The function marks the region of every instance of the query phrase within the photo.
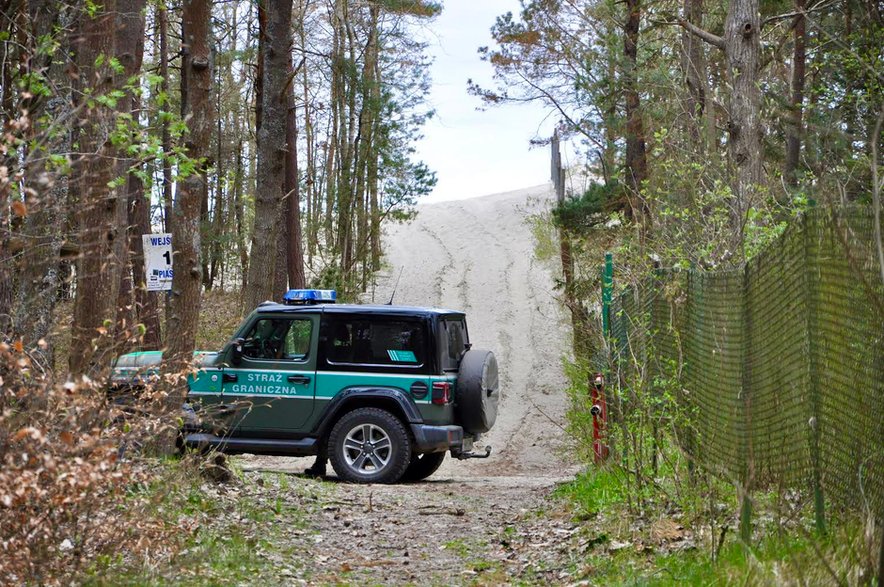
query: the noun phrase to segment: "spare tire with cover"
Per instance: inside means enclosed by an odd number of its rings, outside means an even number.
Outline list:
[[[501,393],[499,387],[498,365],[494,354],[489,350],[470,349],[463,356],[460,364],[455,397],[458,416],[465,431],[475,434],[485,433],[491,429],[495,422]]]

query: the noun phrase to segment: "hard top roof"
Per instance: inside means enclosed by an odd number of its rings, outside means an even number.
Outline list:
[[[319,312],[333,314],[366,314],[408,316],[465,316],[464,312],[446,309],[408,306],[372,304],[321,304],[291,305],[265,302],[255,310],[259,313],[314,313]]]

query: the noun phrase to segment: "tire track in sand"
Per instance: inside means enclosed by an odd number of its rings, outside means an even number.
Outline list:
[[[562,454],[567,443],[562,430],[547,418],[564,425],[566,381],[560,364],[571,335],[553,294],[553,268],[533,259],[534,240],[526,216],[543,210],[552,203],[552,194],[545,187],[466,200],[419,206],[418,222],[392,227],[385,236],[388,265],[393,268],[404,267],[396,296],[396,303],[414,305],[434,304],[467,312],[473,346],[494,350],[500,363],[503,398],[498,419],[493,430],[481,440],[495,447],[493,457],[486,461],[447,462],[439,474],[457,476],[560,474],[569,464]],[[389,285],[380,278],[377,290],[382,294]]]

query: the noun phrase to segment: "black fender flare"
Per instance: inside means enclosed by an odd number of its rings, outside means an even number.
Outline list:
[[[395,415],[404,417],[404,424],[409,427],[413,424],[423,424],[423,419],[414,400],[409,393],[397,388],[387,387],[361,386],[353,386],[340,391],[327,405],[312,435],[322,439],[340,414],[347,412],[351,406],[361,403],[366,400],[379,405],[387,404],[398,409],[401,413]]]

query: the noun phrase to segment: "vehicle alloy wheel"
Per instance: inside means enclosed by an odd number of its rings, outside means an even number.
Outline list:
[[[345,438],[343,447],[344,459],[348,466],[363,474],[371,474],[379,471],[388,465],[390,459],[392,446],[391,441],[384,429],[373,424],[362,424],[356,426],[348,432]]]
[[[345,414],[335,425],[329,437],[330,461],[337,475],[344,480],[359,483],[394,483],[399,480],[410,462],[411,446],[409,436],[400,420],[387,411],[376,408],[361,408]]]

